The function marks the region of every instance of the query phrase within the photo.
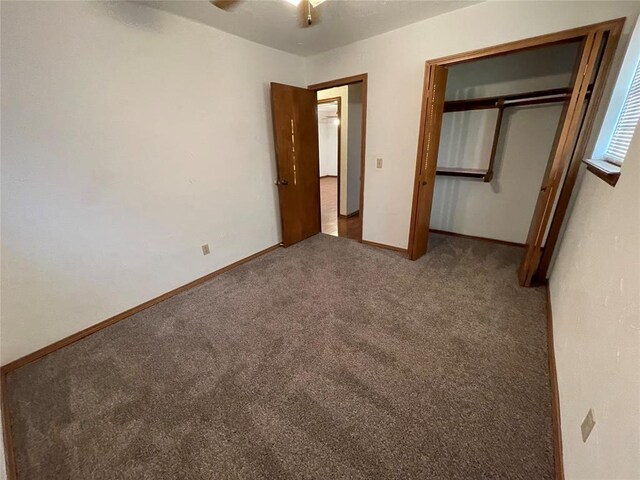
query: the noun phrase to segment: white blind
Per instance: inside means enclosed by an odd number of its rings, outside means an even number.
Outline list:
[[[606,154],[607,159],[615,163],[621,164],[624,160],[636,127],[640,118],[640,62],[637,67],[621,113],[619,118],[613,135],[610,141]]]

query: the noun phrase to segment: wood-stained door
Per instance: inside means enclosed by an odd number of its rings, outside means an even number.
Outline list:
[[[590,33],[584,38],[579,62],[574,73],[571,97],[565,104],[550,157],[535,208],[527,239],[525,252],[518,271],[519,283],[523,286],[530,286],[538,268],[543,250],[544,239],[554,210],[555,200],[562,187],[561,181],[574,151],[578,138],[588,100],[588,94],[591,82],[600,65],[600,60],[607,37],[605,31],[601,30]]]
[[[278,179],[276,183],[278,189],[283,243],[286,247],[321,232],[318,140],[317,119],[317,100],[315,91],[271,82],[271,103]]]
[[[409,257],[414,260],[424,255],[427,251],[430,219],[434,191],[437,162],[441,130],[448,70],[444,67],[432,64],[428,64],[425,72],[426,92],[422,110],[422,121],[426,126],[423,137],[419,139],[421,151],[419,155],[421,161],[417,162],[414,189],[414,197],[409,245]]]

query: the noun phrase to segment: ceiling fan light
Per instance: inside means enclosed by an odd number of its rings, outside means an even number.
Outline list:
[[[325,1],[327,0],[309,0],[310,4],[315,8],[316,7]],[[286,0],[289,1],[291,0]]]

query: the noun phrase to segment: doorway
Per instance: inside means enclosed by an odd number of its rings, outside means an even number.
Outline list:
[[[409,257],[414,260],[427,253],[427,248],[444,112],[453,108],[467,110],[490,108],[498,108],[497,133],[506,101],[526,102],[530,105],[549,101],[550,92],[528,92],[525,99],[518,96],[509,99],[504,95],[454,102],[446,102],[445,95],[450,69],[456,65],[556,45],[576,42],[580,43],[577,61],[568,88],[555,92],[564,103],[551,152],[537,197],[526,241],[524,254],[518,273],[520,285],[529,286],[534,280],[545,281],[548,265],[547,259],[551,258],[566,211],[581,161],[585,152],[589,135],[624,20],[620,19],[451,56],[426,62],[424,90],[409,239]],[[440,174],[463,176],[475,175],[487,182],[491,182],[497,137],[495,138],[488,165],[480,171],[456,168],[442,169]]]
[[[270,92],[277,178],[274,182],[277,188],[282,230],[282,246],[287,247],[319,233],[323,230],[321,206],[321,177],[331,177],[331,173],[321,174],[319,135],[319,118],[325,116],[329,122],[340,129],[338,139],[333,141],[340,144],[340,152],[329,168],[335,168],[335,181],[326,183],[325,195],[333,205],[336,230],[328,233],[362,242],[366,131],[367,99],[367,74],[361,74],[304,88],[272,82]],[[336,106],[328,105],[318,110],[318,100],[330,100],[324,103],[331,104],[338,96],[342,97]],[[323,151],[337,150],[338,146],[326,143]],[[336,87],[344,90],[344,96],[335,94]]]
[[[319,165],[322,229],[322,233],[362,241],[364,154],[366,119],[366,74],[308,87],[316,92],[318,109]]]
[[[317,103],[319,159],[320,193],[321,217],[321,232],[329,235],[338,236],[338,220],[341,188],[339,188],[340,181],[341,133],[341,115],[342,97],[338,96],[319,99]]]

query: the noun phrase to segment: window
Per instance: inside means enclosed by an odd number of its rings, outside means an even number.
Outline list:
[[[605,159],[617,165],[621,165],[625,158],[636,127],[640,118],[640,63],[638,63],[633,78],[614,131],[605,154]]]
[[[606,114],[591,157],[583,160],[589,171],[614,187],[621,174],[621,168],[640,119],[640,23],[638,21],[631,36]]]

